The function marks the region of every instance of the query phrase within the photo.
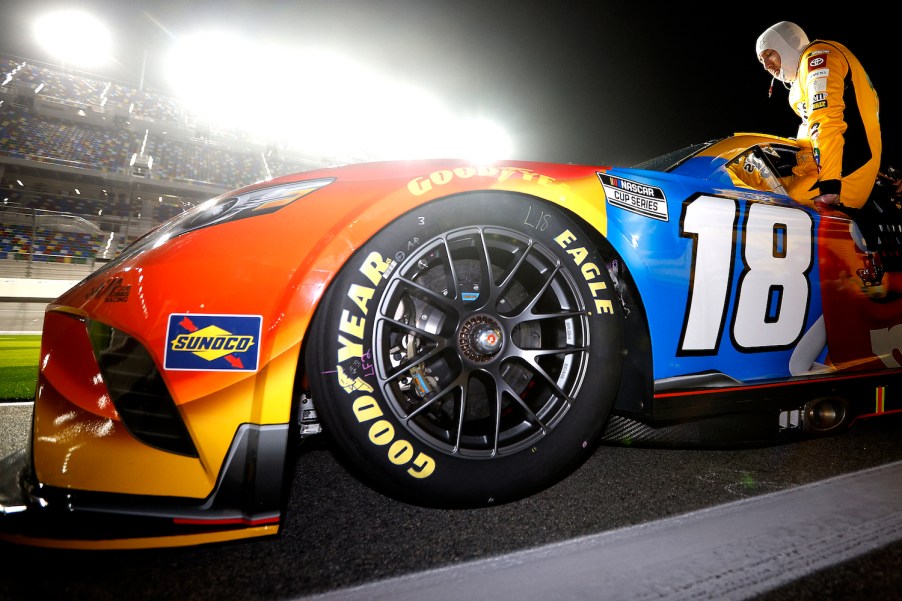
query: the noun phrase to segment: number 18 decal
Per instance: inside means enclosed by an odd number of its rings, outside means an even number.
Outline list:
[[[679,350],[680,354],[717,354],[728,312],[736,251],[742,254],[742,271],[738,280],[730,335],[736,347],[746,351],[775,350],[792,346],[803,333],[810,300],[811,287],[807,276],[813,265],[813,222],[810,215],[796,208],[755,203],[750,205],[741,229],[736,228],[739,211],[735,200],[702,196],[686,204],[683,215],[681,235],[693,239],[693,256],[689,295]],[[736,232],[742,232],[741,240],[735,240]]]

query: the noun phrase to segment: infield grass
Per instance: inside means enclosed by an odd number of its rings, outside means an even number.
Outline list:
[[[41,336],[34,334],[23,335],[11,334],[0,335],[0,401],[9,401],[13,400],[29,401],[33,400],[37,378],[39,361]]]

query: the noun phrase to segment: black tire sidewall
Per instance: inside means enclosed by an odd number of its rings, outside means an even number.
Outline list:
[[[317,310],[306,346],[306,366],[317,412],[334,441],[375,487],[394,497],[417,504],[448,507],[477,506],[518,499],[551,485],[571,471],[592,447],[609,413],[619,382],[622,345],[622,313],[603,258],[585,229],[558,207],[535,197],[505,192],[482,192],[453,196],[428,203],[390,223],[354,254],[330,285]],[[338,380],[338,369],[346,374],[348,341],[372,348],[374,319],[366,317],[375,313],[386,290],[387,277],[374,284],[374,269],[361,269],[361,264],[386,266],[390,257],[394,267],[385,268],[385,277],[400,266],[417,245],[456,228],[475,225],[507,227],[529,236],[537,243],[554,252],[577,286],[586,306],[593,310],[589,320],[589,368],[567,414],[545,436],[529,447],[508,455],[479,459],[452,456],[426,444],[393,413],[390,402],[381,395],[376,375],[364,377],[353,385]],[[353,408],[354,404],[376,403],[382,429],[386,420],[394,431],[387,444],[375,444],[369,432],[375,420],[361,421]],[[364,315],[358,303],[348,299],[349,288],[366,286],[372,293]],[[399,464],[391,462],[388,455],[401,449],[412,461]],[[363,329],[359,340],[341,330],[350,323]],[[435,466],[427,477],[413,477],[429,459]],[[595,311],[598,306],[605,306],[607,311]],[[589,264],[601,269],[586,269]]]

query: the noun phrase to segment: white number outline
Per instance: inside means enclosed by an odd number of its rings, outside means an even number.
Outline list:
[[[741,227],[736,228],[741,212],[737,200],[705,196],[700,196],[684,203],[680,221],[680,235],[692,240],[692,256],[688,295],[677,356],[718,354],[731,302],[736,252],[742,259],[742,271],[738,279],[730,327],[730,337],[734,347],[743,352],[759,352],[792,348],[802,336],[811,302],[811,284],[809,276],[814,264],[814,221],[808,213],[797,208],[761,203],[748,203]],[[737,232],[741,234],[737,249]]]

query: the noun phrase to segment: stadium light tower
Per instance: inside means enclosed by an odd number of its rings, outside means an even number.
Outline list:
[[[112,37],[107,27],[99,20],[87,13],[76,10],[62,10],[45,14],[37,19],[34,26],[34,32],[39,44],[65,66],[94,67],[102,65],[111,59]]]

